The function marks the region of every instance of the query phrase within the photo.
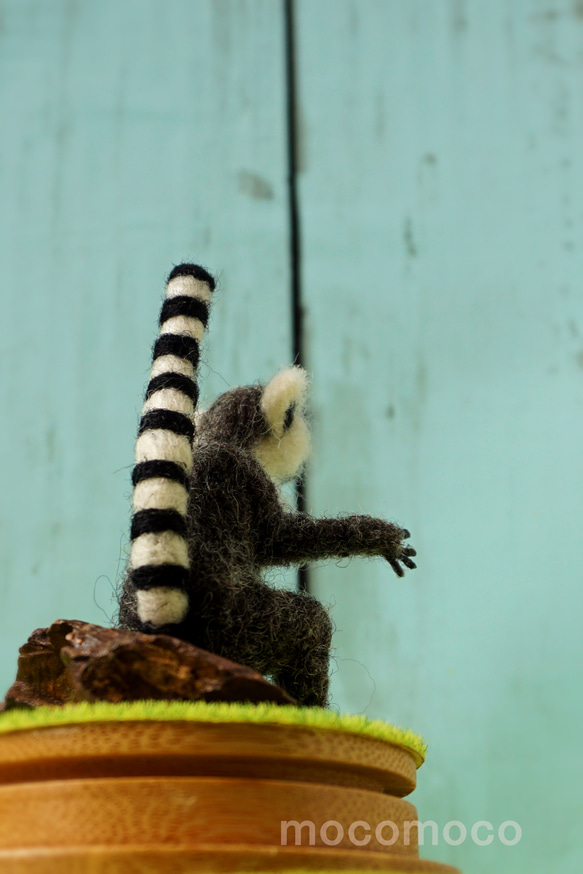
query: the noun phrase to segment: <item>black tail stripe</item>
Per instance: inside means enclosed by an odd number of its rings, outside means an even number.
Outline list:
[[[163,564],[161,565],[145,565],[135,569],[132,572],[132,582],[136,589],[145,590],[161,586],[183,590],[188,589],[189,575],[189,570],[179,565]]]
[[[184,518],[177,510],[167,509],[144,509],[135,513],[132,520],[130,537],[133,540],[144,534],[152,534],[167,531],[171,531],[176,533],[185,538],[187,534],[186,522]]]
[[[179,412],[163,409],[156,409],[148,412],[141,417],[138,435],[140,435],[148,430],[160,429],[170,431],[176,434],[186,436],[192,442],[194,435],[194,425],[190,418],[184,414]]]
[[[199,265],[189,264],[186,263],[175,266],[167,278],[167,284],[173,279],[180,276],[192,276],[196,279],[207,283],[211,290],[214,291],[216,283],[212,275]]]
[[[196,368],[199,360],[199,342],[196,338],[185,335],[180,335],[167,333],[162,335],[156,340],[153,350],[153,360],[161,356],[171,354],[186,359]]]
[[[176,482],[183,486],[185,489],[189,489],[189,477],[183,467],[176,463],[168,460],[151,460],[136,464],[132,473],[132,483],[134,487],[140,482],[153,478],[165,478]]]
[[[208,323],[209,313],[209,307],[203,300],[186,295],[179,295],[165,299],[163,304],[159,319],[160,326],[168,319],[177,316],[184,316],[197,319],[206,327]]]
[[[192,400],[194,405],[196,405],[199,393],[197,384],[189,377],[183,374],[169,371],[158,375],[150,380],[146,392],[145,398],[146,400],[155,392],[159,390],[169,388],[176,389],[186,395]]]

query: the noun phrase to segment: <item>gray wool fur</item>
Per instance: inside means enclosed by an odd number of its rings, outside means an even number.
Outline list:
[[[221,395],[206,412],[196,414],[196,434],[193,443],[186,524],[189,569],[185,589],[188,605],[181,621],[160,626],[141,620],[136,596],[140,588],[129,570],[120,597],[119,626],[126,629],[165,631],[205,649],[251,667],[270,678],[303,705],[327,706],[332,625],[327,612],[317,599],[307,594],[274,589],[261,579],[266,568],[355,555],[384,557],[400,577],[404,566],[414,568],[413,549],[403,544],[410,532],[381,519],[355,514],[338,518],[318,518],[283,507],[278,484],[300,475],[309,451],[309,436],[305,418],[307,376],[301,368],[291,367],[277,375],[267,384],[234,388]]]

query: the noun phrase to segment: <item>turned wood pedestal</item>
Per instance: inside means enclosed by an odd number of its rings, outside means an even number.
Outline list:
[[[404,825],[418,820],[416,808],[403,798],[416,786],[416,761],[414,752],[373,738],[345,732],[288,725],[143,721],[93,723],[21,730],[0,735],[0,870],[5,874],[179,874],[199,872],[344,871],[380,871],[407,874],[460,874],[455,868],[418,858],[417,828]]]

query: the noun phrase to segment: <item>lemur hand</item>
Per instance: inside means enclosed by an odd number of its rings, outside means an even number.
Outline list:
[[[401,564],[410,569],[414,569],[417,567],[411,556],[416,556],[416,551],[413,547],[405,545],[401,543],[389,553],[384,553],[383,557],[388,561],[396,574],[400,577],[404,577],[404,570]],[[411,535],[407,529],[401,529],[402,540],[408,539]]]

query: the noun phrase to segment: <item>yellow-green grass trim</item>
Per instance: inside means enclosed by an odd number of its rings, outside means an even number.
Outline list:
[[[45,706],[30,710],[20,709],[9,710],[0,714],[0,733],[89,722],[158,720],[173,721],[224,722],[293,725],[352,733],[374,738],[405,748],[413,753],[418,766],[424,761],[427,746],[420,736],[409,730],[361,715],[341,714],[321,708],[282,706],[266,703],[253,704],[247,703],[168,701],[145,700],[141,701],[114,703],[104,702],[67,704],[61,707],[51,707]]]

